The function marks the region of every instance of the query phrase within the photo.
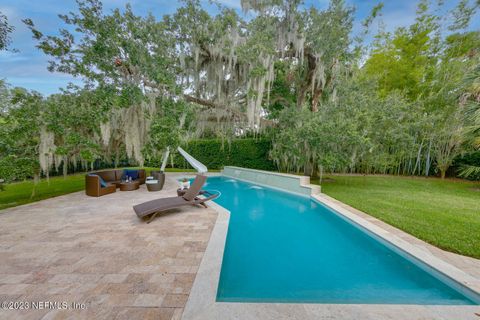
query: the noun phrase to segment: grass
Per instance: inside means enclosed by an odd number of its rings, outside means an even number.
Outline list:
[[[480,259],[480,185],[469,181],[448,179],[407,177],[383,176],[351,176],[334,175],[326,178],[322,183],[322,192],[421,239],[445,250]]]
[[[73,175],[69,175],[65,180],[63,177],[52,177],[48,183],[45,178],[41,180],[36,187],[36,196],[31,197],[34,184],[32,180],[9,184],[5,185],[5,190],[0,192],[0,210],[7,208],[25,204],[45,199],[82,190],[84,189],[84,174],[77,174]]]
[[[70,193],[84,190],[84,177],[85,173],[80,173],[67,176],[64,180],[63,176],[55,177],[51,177],[49,182],[45,179],[41,180],[36,187],[36,195],[31,197],[34,184],[32,180],[8,184],[5,185],[5,190],[0,192],[0,210],[37,201]],[[190,172],[195,171],[192,169],[166,168],[166,172]],[[158,168],[144,168],[148,171],[152,170],[158,170]]]

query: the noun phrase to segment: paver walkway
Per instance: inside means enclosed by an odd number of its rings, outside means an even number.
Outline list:
[[[132,210],[132,205],[157,198],[175,195],[176,182],[170,176],[162,192],[148,192],[143,184],[139,190],[128,192],[119,192],[98,198],[88,197],[80,192],[0,211],[0,302],[25,302],[14,307],[27,307],[31,310],[4,310],[0,308],[0,319],[180,319],[181,315],[218,214],[212,209],[189,207],[168,211],[149,224],[138,219]],[[72,309],[72,303],[85,304],[85,309]]]

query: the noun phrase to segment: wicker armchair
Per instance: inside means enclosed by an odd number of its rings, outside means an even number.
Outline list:
[[[86,175],[85,178],[85,189],[86,195],[91,196],[97,197],[116,192],[116,186],[115,184],[107,183],[107,187],[102,187],[100,181],[100,177],[97,175]]]

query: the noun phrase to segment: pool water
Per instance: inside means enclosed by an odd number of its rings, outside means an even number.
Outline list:
[[[225,302],[285,302],[308,303],[412,304],[455,305],[476,304],[466,297],[397,253],[364,231],[352,225],[330,209],[308,198],[224,177],[212,177],[207,180],[206,190],[219,190],[223,194],[214,201],[231,212],[216,301]]]

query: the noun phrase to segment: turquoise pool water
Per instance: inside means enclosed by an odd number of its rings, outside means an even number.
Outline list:
[[[397,253],[367,233],[352,225],[330,209],[308,198],[223,177],[213,177],[208,179],[206,190],[220,190],[222,194],[215,202],[228,209],[231,214],[216,301],[225,302],[284,302],[309,303],[412,304],[462,305],[475,303],[432,275]]]

